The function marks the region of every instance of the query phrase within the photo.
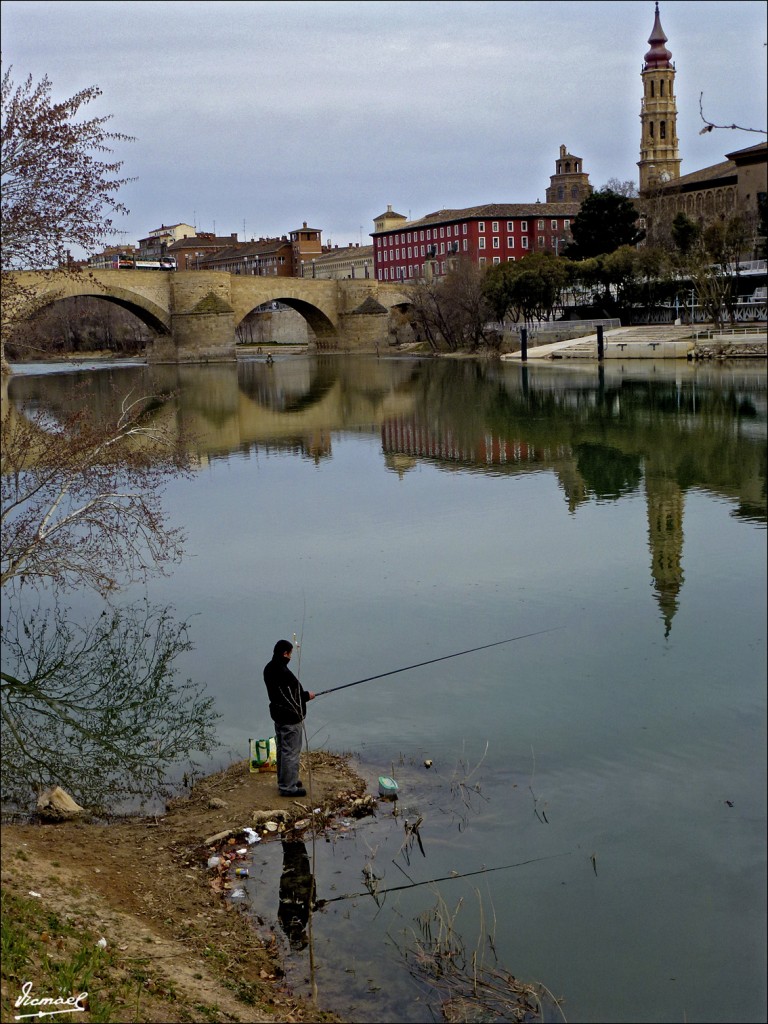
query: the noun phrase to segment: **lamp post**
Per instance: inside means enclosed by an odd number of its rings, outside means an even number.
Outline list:
[[[316,277],[316,262],[314,258],[312,260],[312,278],[315,279]]]
[[[369,277],[369,268],[368,263],[366,260],[364,263],[364,276],[367,280]]]

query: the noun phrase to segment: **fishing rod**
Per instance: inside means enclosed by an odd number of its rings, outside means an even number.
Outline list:
[[[564,853],[546,855],[510,864],[483,868],[462,873],[455,873],[425,880],[381,889],[375,892],[376,896],[446,881],[456,880],[499,871],[504,871],[548,860],[571,855],[571,850]],[[317,907],[321,908],[328,904],[339,901],[358,898],[368,895],[374,895],[369,888],[366,891],[340,895],[324,900],[317,900]]]
[[[537,631],[510,638],[425,661],[368,677],[352,682],[318,692],[314,695],[317,697],[367,682],[382,678],[420,667],[461,656],[526,638],[554,631],[563,627],[550,627],[552,628]]]

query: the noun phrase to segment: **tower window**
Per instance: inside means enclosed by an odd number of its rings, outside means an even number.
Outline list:
[[[650,85],[650,94],[652,98],[654,97],[655,93],[655,84],[653,80],[651,80]]]
[[[664,82],[663,79],[660,83],[660,96],[664,96]]]
[[[651,122],[649,122],[649,134],[651,138],[653,138],[655,133],[654,132],[654,124],[651,120]]]
[[[661,120],[660,125],[660,132],[659,130],[660,139],[666,139],[666,122]]]

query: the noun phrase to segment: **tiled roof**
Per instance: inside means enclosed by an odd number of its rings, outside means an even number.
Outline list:
[[[732,160],[727,160],[679,177],[670,181],[663,186],[664,190],[673,191],[684,189],[688,186],[700,186],[730,178],[735,182],[737,173],[736,165]]]
[[[168,246],[166,251],[171,252],[178,249],[194,248],[199,249],[228,247],[233,245],[233,240],[230,234],[227,236],[211,237],[189,236],[175,241]]]
[[[374,235],[444,223],[478,219],[498,220],[520,218],[549,218],[557,216],[574,217],[579,213],[580,203],[529,203],[527,204],[490,204],[461,209],[446,209],[434,212],[414,221],[388,229],[384,232],[371,232]]]

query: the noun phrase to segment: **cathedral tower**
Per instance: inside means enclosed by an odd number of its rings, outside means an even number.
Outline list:
[[[641,137],[639,169],[639,188],[641,195],[646,195],[656,187],[679,177],[681,160],[679,156],[676,124],[677,114],[674,90],[675,68],[671,60],[672,54],[664,45],[668,40],[660,24],[659,5],[656,1],[654,26],[648,41],[651,47],[646,54],[641,75],[643,83],[643,99],[641,105]]]

